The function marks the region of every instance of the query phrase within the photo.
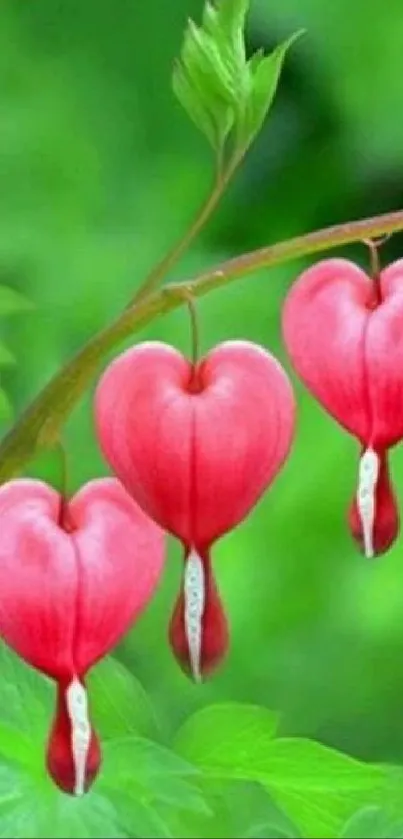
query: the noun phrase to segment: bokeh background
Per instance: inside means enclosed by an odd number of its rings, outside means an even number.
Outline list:
[[[173,59],[178,53],[187,16],[201,17],[202,0],[28,0],[4,0],[0,13],[0,280],[27,294],[36,308],[1,323],[2,337],[17,358],[17,366],[1,371],[1,382],[18,412],[72,353],[125,305],[147,271],[184,229],[209,188],[211,173],[209,150],[173,97],[170,81]],[[150,693],[167,737],[193,709],[216,700],[239,699],[281,711],[283,732],[310,736],[369,760],[403,760],[403,542],[383,558],[368,563],[356,552],[345,524],[345,513],[355,488],[358,447],[307,394],[293,376],[298,400],[298,431],[293,451],[281,475],[247,521],[215,546],[213,563],[232,627],[231,654],[213,680],[195,688],[177,667],[166,641],[166,629],[181,575],[181,552],[172,540],[166,573],[156,599],[118,652]],[[250,48],[270,48],[300,26],[308,30],[289,55],[272,115],[211,222],[171,278],[185,278],[230,256],[326,225],[399,208],[402,204],[401,169],[403,161],[402,78],[403,18],[401,0],[337,0],[254,0],[248,33]],[[290,368],[280,336],[280,312],[285,293],[305,263],[300,260],[246,279],[202,299],[198,305],[203,352],[221,340],[242,337],[264,344]],[[94,438],[90,392],[73,414],[66,430],[72,492],[85,480],[107,472]],[[157,320],[134,340],[161,339],[189,352],[189,323],[185,310]],[[56,454],[29,465],[28,473],[59,481],[60,467]],[[398,446],[391,459],[397,494],[403,496],[403,455]],[[385,260],[399,256],[402,240],[397,236],[382,250]],[[368,257],[364,246],[342,251],[366,266]]]

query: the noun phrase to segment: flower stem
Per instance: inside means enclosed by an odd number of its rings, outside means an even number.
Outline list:
[[[0,446],[0,483],[16,475],[40,447],[54,445],[61,427],[93,377],[103,356],[131,334],[135,333],[159,316],[188,302],[189,296],[198,297],[214,289],[260,270],[297,258],[328,250],[334,247],[403,230],[403,210],[371,218],[330,227],[233,258],[185,283],[171,284],[147,296],[138,303],[126,310],[108,326],[96,334],[50,381],[28,407],[4,438]]]
[[[60,501],[59,518],[58,522],[59,526],[63,528],[66,525],[68,494],[69,474],[67,452],[64,444],[60,436],[55,443],[55,448],[59,454],[60,462],[60,472],[59,485]]]
[[[168,252],[157,264],[146,277],[134,296],[129,302],[128,307],[129,308],[141,301],[155,290],[173,267],[188,249],[198,234],[202,229],[212,214],[220,200],[225,189],[234,171],[235,166],[226,170],[224,174],[217,173],[217,177],[212,190],[185,234]]]
[[[193,296],[189,294],[186,300],[188,308],[191,328],[191,358],[194,369],[199,361],[200,347],[199,334],[197,312],[195,302]]]
[[[363,242],[369,250],[370,254],[370,267],[371,275],[375,292],[375,297],[376,305],[380,305],[382,301],[381,274],[382,268],[381,269],[380,248],[390,237],[390,233],[377,239],[365,238]]]

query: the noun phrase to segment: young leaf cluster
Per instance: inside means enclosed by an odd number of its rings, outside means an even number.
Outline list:
[[[300,33],[296,33],[279,45],[267,56],[261,49],[248,58],[245,43],[245,29],[249,0],[216,0],[216,4],[206,3],[201,24],[197,25],[189,19],[183,42],[181,56],[175,66],[173,80],[174,92],[191,119],[206,137],[216,153],[219,171],[225,173],[236,165],[243,156],[260,129],[273,101],[284,59],[289,48]]]

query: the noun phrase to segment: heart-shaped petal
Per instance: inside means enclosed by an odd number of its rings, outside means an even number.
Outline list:
[[[69,502],[62,500],[58,493],[40,481],[16,480],[0,487],[0,634],[27,662],[58,681],[58,703],[47,751],[47,764],[50,774],[61,789],[80,796],[87,790],[97,774],[101,759],[100,745],[90,720],[87,695],[83,678],[87,670],[116,644],[152,596],[162,570],[164,555],[164,535],[158,526],[148,518],[115,479],[105,479],[90,482]]]
[[[364,446],[370,446],[379,451],[392,446],[403,437],[403,260],[391,265],[382,272],[380,283],[382,301],[378,304],[374,295],[374,282],[357,266],[344,259],[323,260],[305,271],[291,288],[285,303],[283,315],[283,329],[285,342],[294,366],[303,381],[318,400],[348,431],[356,436]]]
[[[295,368],[303,381],[318,400],[346,429],[360,440],[363,449],[359,464],[357,493],[349,514],[350,529],[368,557],[385,551],[395,540],[399,526],[398,512],[386,465],[386,450],[403,438],[403,260],[390,265],[374,281],[352,262],[341,259],[330,259],[318,263],[303,273],[289,292],[283,311],[284,339]]]
[[[130,349],[114,360],[103,376],[97,389],[95,414],[98,437],[105,456],[130,493],[153,518],[188,545],[207,546],[243,519],[278,472],[290,448],[294,422],[294,400],[290,384],[279,363],[266,351],[256,345],[241,341],[223,343],[213,350],[194,368],[179,352],[162,343],[146,343]]]
[[[162,570],[164,554],[164,539],[162,531],[143,512],[115,479],[102,479],[88,483],[66,507],[71,532],[66,532],[60,524],[61,499],[58,493],[40,481],[18,480],[0,486],[0,634],[29,663],[59,681],[66,682],[75,674],[82,675],[120,639],[152,596]]]

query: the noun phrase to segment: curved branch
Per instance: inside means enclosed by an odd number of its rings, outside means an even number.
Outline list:
[[[330,227],[245,254],[229,260],[188,282],[169,285],[143,299],[136,305],[126,310],[113,322],[94,336],[50,381],[28,407],[5,437],[0,445],[0,483],[16,475],[41,447],[53,445],[58,438],[59,430],[95,374],[104,355],[131,334],[138,331],[155,318],[186,303],[190,295],[199,296],[241,277],[295,258],[306,256],[338,246],[403,230],[403,211]]]

